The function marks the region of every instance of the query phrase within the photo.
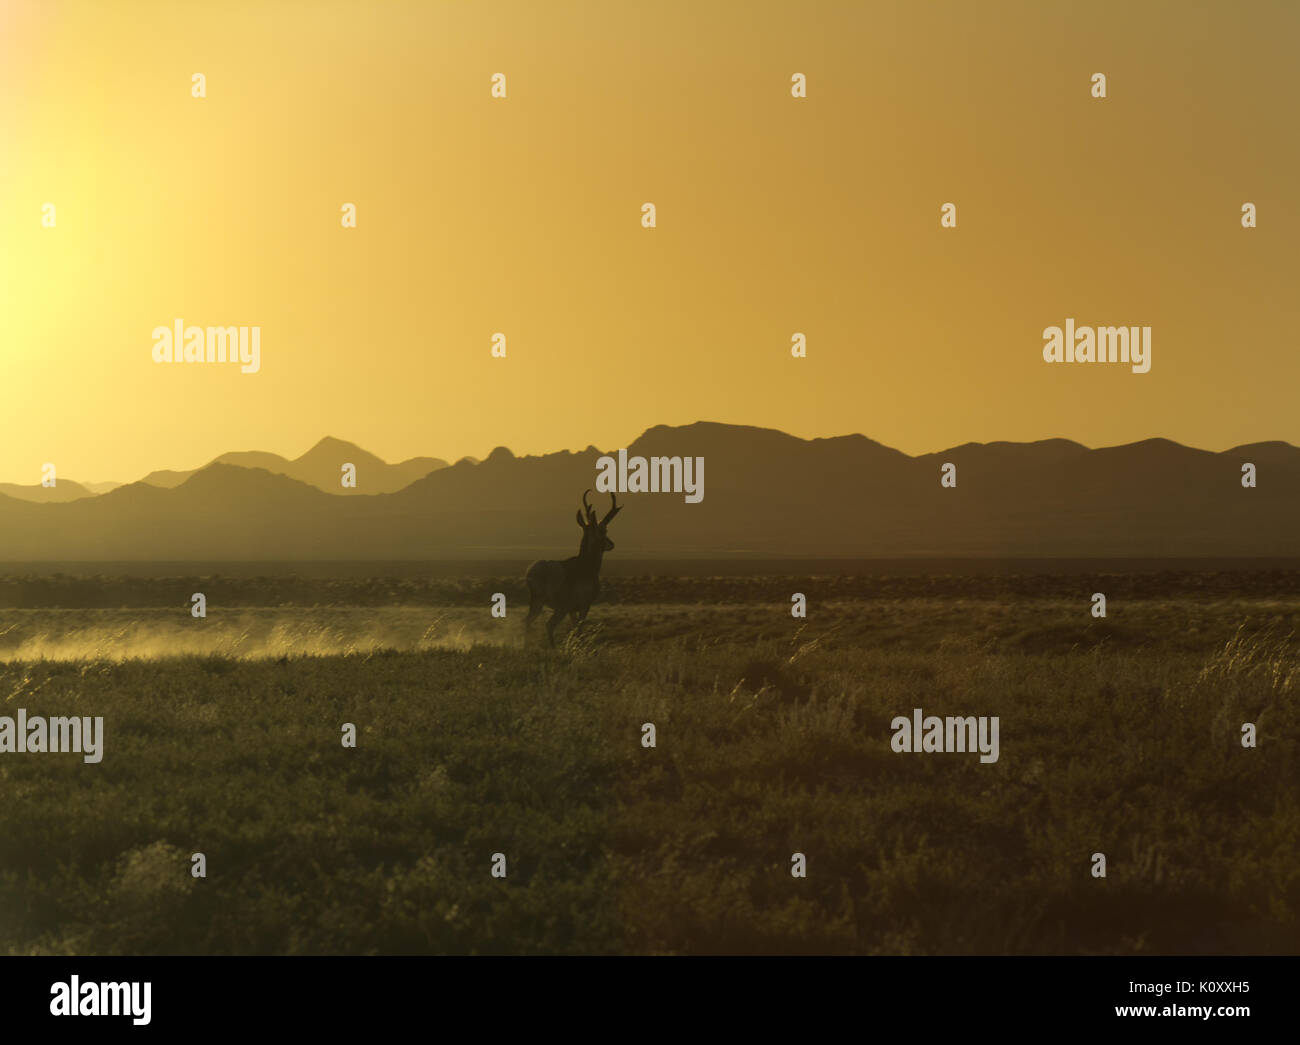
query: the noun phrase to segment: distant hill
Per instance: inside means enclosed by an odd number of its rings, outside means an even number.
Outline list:
[[[804,440],[770,429],[703,422],[648,430],[628,447],[629,455],[704,456],[704,500],[690,505],[677,493],[619,495],[626,508],[610,528],[616,555],[637,558],[764,556],[835,558],[930,557],[1300,557],[1300,449],[1282,442],[1258,443],[1217,454],[1158,439],[1095,450],[1064,440],[963,445],[914,458],[860,435]],[[361,489],[383,462],[346,443],[327,439],[294,463],[302,478],[246,465],[247,455],[213,463],[170,488],[140,482],[91,498],[39,505],[0,495],[0,547],[6,560],[288,559],[482,559],[572,555],[580,536],[574,517],[584,490],[595,486],[597,448],[522,458],[501,446],[480,462],[460,460],[384,494],[337,497],[318,486],[332,479],[342,458],[356,463]],[[1242,488],[1240,467],[1247,461],[1258,467],[1258,488]],[[957,467],[957,487],[942,488],[939,470],[946,461]],[[602,493],[592,502],[603,514],[610,500]]]
[[[395,464],[390,464],[352,443],[327,436],[298,458],[291,460],[274,453],[259,451],[239,451],[222,454],[208,464],[222,464],[251,469],[260,469],[307,483],[327,493],[345,495],[369,495],[395,492],[434,471],[449,466],[445,460],[429,457],[417,457]],[[159,470],[149,473],[142,481],[150,485],[167,489],[176,488],[203,469],[185,471]],[[343,463],[353,463],[357,472],[357,487],[347,489],[341,485]]]
[[[40,484],[26,485],[7,483],[0,483],[0,495],[10,497],[19,500],[37,503],[53,503],[66,502],[93,496],[95,492],[87,485],[61,478],[54,487],[46,487]]]

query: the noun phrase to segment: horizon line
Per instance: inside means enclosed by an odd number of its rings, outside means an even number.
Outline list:
[[[434,454],[422,453],[392,461],[354,441],[327,434],[317,439],[293,458],[278,451],[257,448],[224,450],[202,464],[187,468],[155,467],[136,479],[121,481],[113,479],[88,480],[66,477],[62,480],[85,488],[115,482],[119,488],[136,484],[157,472],[199,472],[220,463],[219,458],[234,453],[269,453],[292,464],[322,445],[331,442],[345,444],[382,461],[386,466],[395,467],[408,461],[423,457],[446,462],[445,467],[454,467],[468,460],[474,465],[483,463],[502,449],[515,459],[541,458],[562,453],[577,455],[594,450],[602,454],[614,454],[620,449],[628,449],[638,440],[658,429],[680,430],[701,425],[775,433],[806,443],[825,442],[858,437],[911,459],[916,459],[970,447],[1007,446],[1026,446],[1055,442],[1071,444],[1089,452],[1130,447],[1146,443],[1167,443],[1176,447],[1213,454],[1221,454],[1248,447],[1275,444],[1299,450],[1300,446],[1283,439],[1260,439],[1213,450],[1157,435],[1115,444],[1092,446],[1066,436],[1051,436],[1027,440],[997,439],[984,441],[972,440],[917,453],[909,453],[858,431],[828,436],[802,436],[776,427],[745,423],[699,420],[680,424],[656,424],[643,429],[634,439],[613,450],[602,450],[593,443],[577,449],[565,448],[537,453],[518,453],[504,444],[498,444],[481,456],[464,454],[454,460]],[[0,486],[9,485],[31,489],[42,484],[0,479]]]

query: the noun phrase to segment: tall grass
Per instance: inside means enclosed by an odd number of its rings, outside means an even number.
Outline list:
[[[1300,949],[1300,727],[1296,714],[1296,603],[1114,602],[1108,620],[1092,621],[1085,598],[1018,605],[955,599],[817,603],[807,621],[792,620],[787,606],[598,606],[582,633],[562,635],[559,649],[516,641],[253,658],[208,653],[152,660],[40,659],[0,664],[0,713],[104,715],[105,761],[92,767],[73,755],[0,755],[0,952],[115,953],[825,953],[1287,953]],[[889,746],[891,719],[919,706],[928,714],[999,715],[1002,757],[990,766],[963,754],[896,754]],[[436,640],[448,627],[417,613],[401,633]],[[488,874],[494,852],[507,854],[508,878]],[[340,746],[342,723],[358,726],[357,749]],[[189,876],[194,852],[207,856],[208,878]],[[794,852],[806,854],[808,878],[790,876]],[[1259,745],[1242,748],[1242,723],[1255,723]],[[1091,876],[1093,853],[1107,854],[1107,878]],[[121,628],[127,621],[84,619],[81,627]],[[656,747],[642,747],[643,724],[656,725]]]

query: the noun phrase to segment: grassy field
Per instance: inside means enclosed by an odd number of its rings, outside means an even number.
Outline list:
[[[212,599],[206,621],[188,616],[189,579],[134,588],[124,608],[59,600],[59,579],[36,581],[0,615],[0,714],[104,715],[105,756],[96,766],[73,754],[0,754],[0,953],[1213,953],[1300,952],[1300,597],[1295,577],[1186,577],[1161,582],[915,578],[886,583],[859,578],[620,579],[583,633],[554,651],[522,642],[517,580],[381,591],[361,581],[302,594],[299,605],[259,605],[256,584],[240,598]],[[1000,756],[894,753],[889,721],[917,707],[929,714],[1000,716]],[[493,621],[486,604],[493,589],[510,594],[510,617]],[[1089,616],[1091,591],[1108,591],[1108,618]],[[791,592],[809,594],[808,620],[790,617]],[[1257,724],[1258,748],[1241,747],[1241,723]],[[206,854],[208,878],[191,878],[190,855]],[[806,854],[807,878],[790,876],[792,853]],[[1107,878],[1092,877],[1092,853],[1107,854]],[[342,747],[340,727],[356,724],[357,748]],[[507,878],[489,875],[496,852],[506,854]],[[645,722],[656,724],[657,747],[641,746]]]

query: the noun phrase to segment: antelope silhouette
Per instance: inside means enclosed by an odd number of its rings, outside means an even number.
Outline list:
[[[565,560],[541,560],[533,563],[526,572],[526,580],[530,593],[530,609],[525,622],[525,637],[533,620],[547,607],[555,610],[546,626],[550,645],[555,646],[554,628],[567,615],[575,620],[575,633],[585,622],[591,605],[599,593],[599,574],[604,552],[613,550],[615,545],[606,535],[606,527],[621,509],[611,491],[611,509],[598,522],[595,512],[587,502],[588,490],[583,493],[583,509],[578,510],[576,519],[583,532],[578,555]]]

